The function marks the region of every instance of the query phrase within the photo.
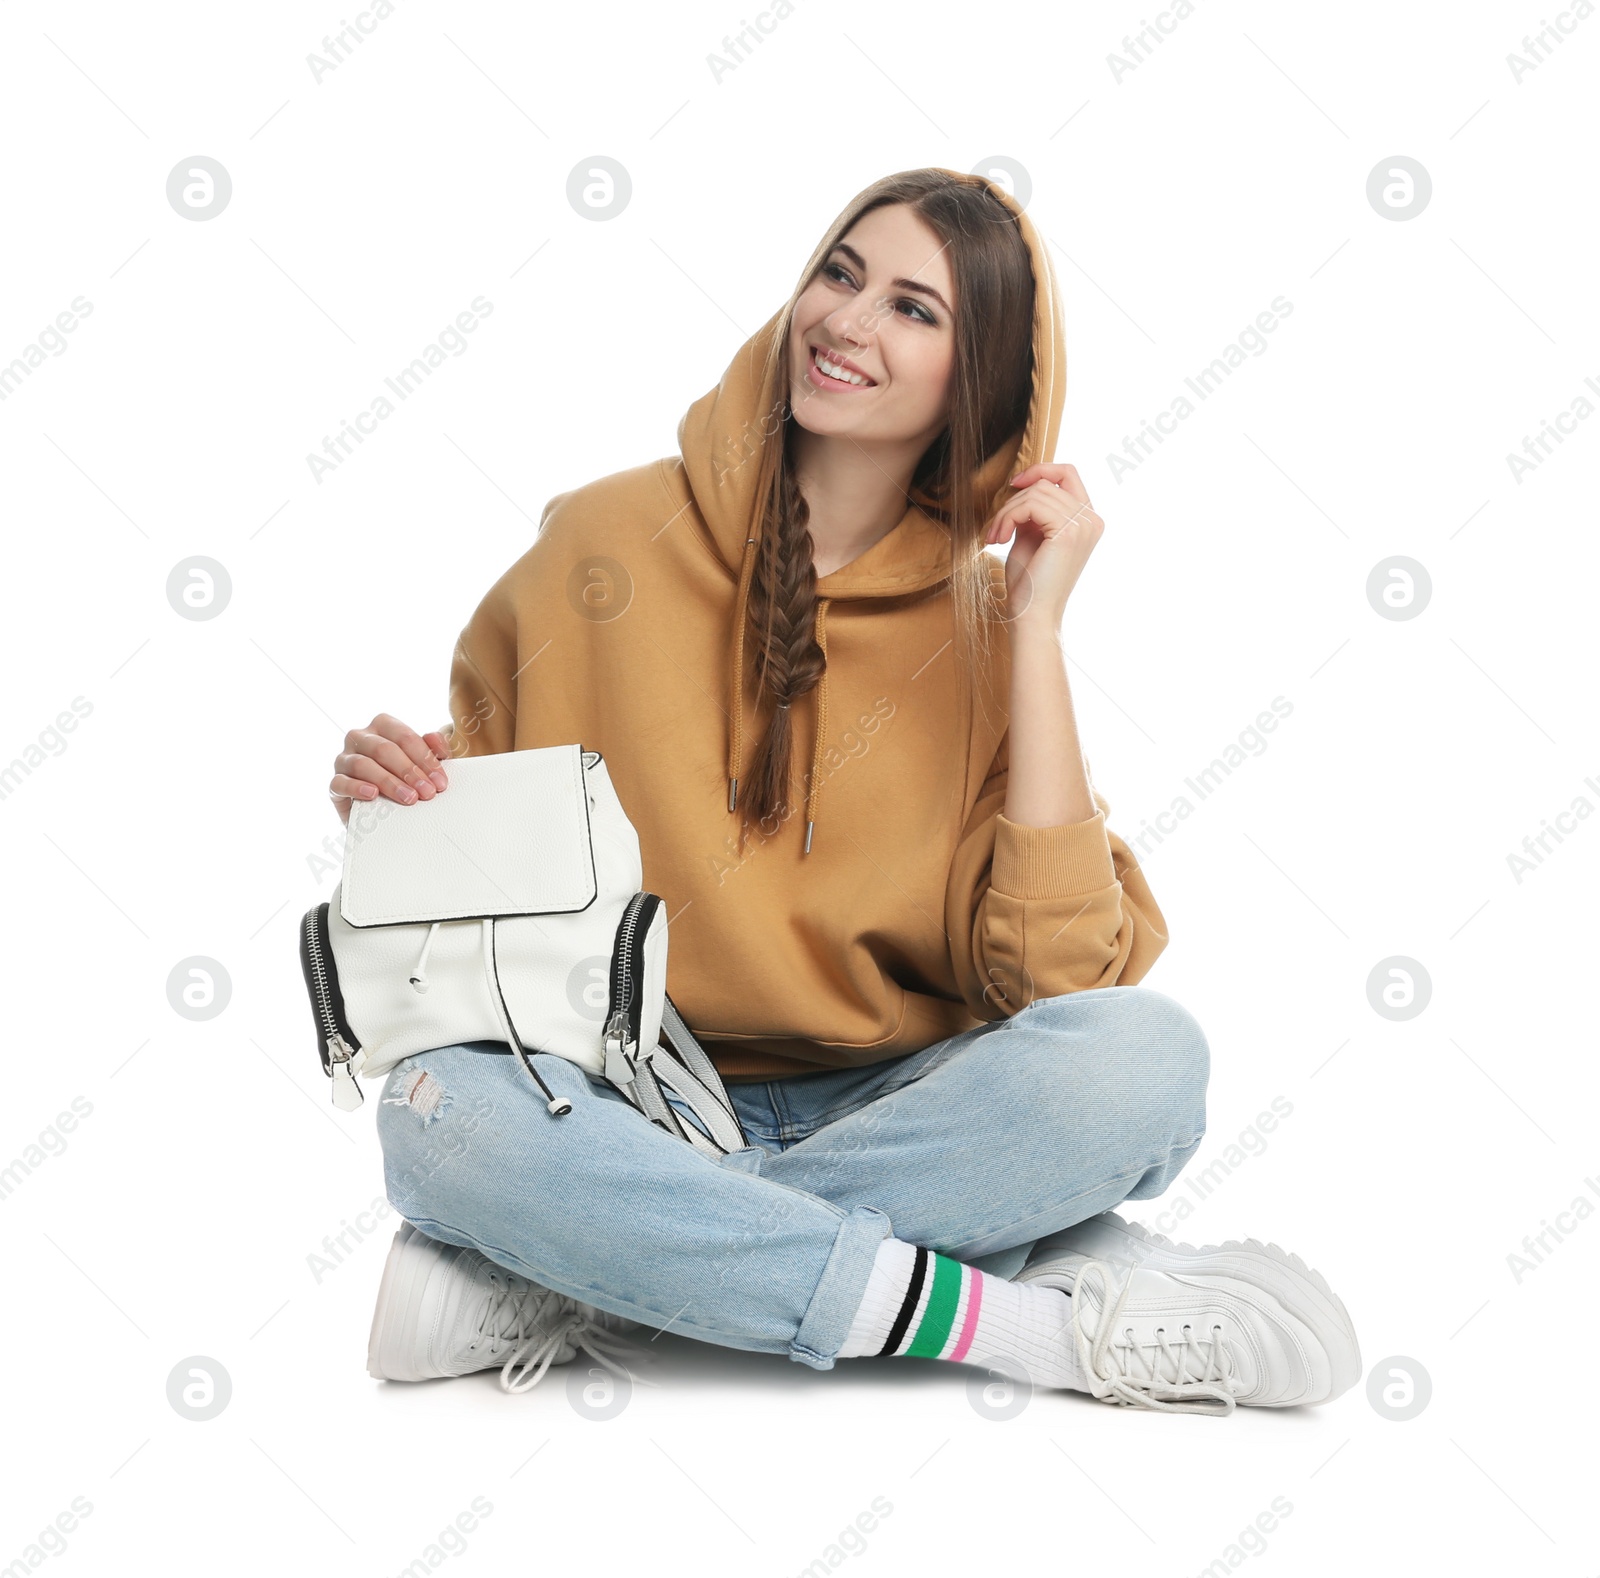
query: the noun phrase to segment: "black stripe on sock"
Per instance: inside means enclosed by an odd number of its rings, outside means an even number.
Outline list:
[[[928,1259],[928,1253],[924,1247],[917,1245],[914,1265],[906,1295],[896,1316],[887,1340],[876,1356],[893,1356],[904,1338],[919,1300],[926,1274]]]

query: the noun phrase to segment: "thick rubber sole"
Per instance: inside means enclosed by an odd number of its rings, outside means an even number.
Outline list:
[[[390,1248],[383,1272],[369,1336],[367,1370],[374,1379],[413,1382],[437,1378],[420,1370],[415,1350],[420,1310],[431,1271],[437,1263],[432,1254],[411,1246],[416,1238],[423,1237],[410,1222],[403,1222]]]
[[[1125,1247],[1096,1258],[1119,1259],[1177,1275],[1218,1274],[1242,1281],[1266,1291],[1312,1332],[1336,1328],[1347,1340],[1346,1344],[1325,1345],[1330,1367],[1330,1391],[1320,1402],[1330,1401],[1358,1383],[1362,1373],[1358,1339],[1348,1312],[1323,1275],[1307,1265],[1301,1257],[1278,1246],[1253,1239],[1202,1246],[1179,1245],[1134,1223],[1118,1218],[1111,1222],[1096,1222],[1097,1229],[1125,1239]],[[1020,1282],[1033,1280],[1026,1267],[1014,1280]]]

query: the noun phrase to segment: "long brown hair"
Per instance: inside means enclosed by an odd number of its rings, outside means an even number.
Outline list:
[[[886,176],[857,195],[826,230],[782,313],[763,374],[761,409],[782,414],[782,425],[763,446],[756,492],[758,545],[749,588],[747,638],[754,651],[756,685],[773,701],[771,721],[738,796],[761,824],[789,813],[793,704],[817,686],[827,660],[815,636],[815,574],[807,508],[795,475],[791,437],[796,423],[788,402],[790,329],[796,304],[840,240],[862,216],[884,205],[905,204],[941,238],[950,261],[956,295],[955,348],[946,428],[924,453],[913,475],[907,498],[948,529],[957,660],[975,678],[988,651],[991,623],[1000,613],[981,540],[989,500],[975,496],[971,482],[983,461],[1023,430],[1033,386],[1032,328],[1035,288],[1028,247],[1014,215],[983,180],[938,169],[922,169]]]

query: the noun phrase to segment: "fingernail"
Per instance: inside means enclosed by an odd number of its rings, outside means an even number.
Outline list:
[[[408,786],[402,786],[399,792],[399,798],[401,803],[409,805],[419,797]]]
[[[424,800],[433,798],[438,792],[429,779],[423,778],[418,780],[414,787],[417,794]]]
[[[436,786],[438,790],[443,791],[448,787],[448,782],[446,777],[442,770],[435,770],[429,774],[430,779]]]

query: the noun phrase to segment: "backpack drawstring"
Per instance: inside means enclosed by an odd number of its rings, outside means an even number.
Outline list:
[[[418,994],[426,994],[429,988],[426,972],[426,967],[435,936],[441,923],[436,921],[430,924],[421,952],[409,978],[410,984]]]

